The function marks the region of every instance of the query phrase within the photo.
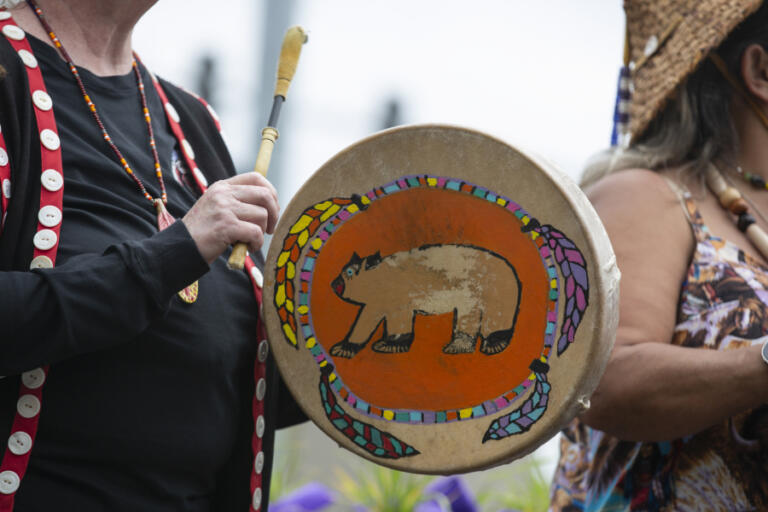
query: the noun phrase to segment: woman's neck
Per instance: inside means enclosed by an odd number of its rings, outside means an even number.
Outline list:
[[[739,143],[735,164],[740,166],[746,171],[760,176],[768,180],[768,127],[764,125],[760,117],[744,102],[740,100],[735,100],[732,106],[734,123],[737,132]],[[768,111],[768,105],[760,105],[760,107]]]
[[[41,8],[47,21],[75,63],[99,76],[121,75],[130,72],[132,61],[132,48],[131,39],[134,26],[145,12],[154,4],[157,0],[36,0],[37,5]],[[16,22],[28,33],[52,45],[49,37],[33,10],[28,5],[12,11]]]

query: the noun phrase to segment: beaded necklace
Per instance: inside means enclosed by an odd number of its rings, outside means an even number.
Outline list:
[[[738,217],[736,222],[738,229],[744,233],[747,238],[763,257],[768,261],[768,234],[757,224],[755,219],[750,213],[748,204],[738,189],[729,185],[720,172],[714,165],[710,164],[705,173],[706,184],[717,198],[722,207]]]
[[[167,194],[153,130],[151,117],[146,96],[144,82],[137,61],[137,56],[133,54],[132,69],[135,76],[140,96],[143,115],[147,128],[150,149],[153,157],[155,174],[159,184],[161,194],[160,198],[154,198],[147,190],[144,184],[134,171],[110,136],[99,114],[96,106],[89,95],[77,68],[70,56],[46,19],[41,8],[37,6],[34,0],[27,0],[27,4],[31,7],[53,44],[67,64],[79,88],[87,107],[100,130],[104,140],[109,146],[126,173],[135,183],[144,197],[156,208],[158,229],[160,232],[175,222],[174,217],[166,210]],[[197,281],[179,292],[179,296],[188,304],[196,301],[199,289],[199,285]]]
[[[768,184],[762,176],[754,174],[748,172],[743,170],[741,166],[737,166],[736,169],[739,175],[753,187],[759,189],[768,189]]]
[[[743,232],[747,238],[763,257],[768,261],[768,234],[757,224],[755,219],[749,210],[750,203],[758,215],[765,220],[761,212],[744,196],[734,187],[729,185],[721,173],[714,164],[710,164],[705,173],[705,177],[708,187],[717,198],[722,207],[737,217],[736,223],[739,230]],[[728,68],[726,64],[718,54],[712,53],[709,58],[723,77],[746,103],[759,119],[766,129],[768,129],[768,118],[746,89]],[[743,171],[742,167],[736,167],[737,172],[749,183],[755,188],[768,189],[765,179],[758,175]]]

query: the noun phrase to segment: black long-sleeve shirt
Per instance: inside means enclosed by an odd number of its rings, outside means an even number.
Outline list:
[[[53,364],[43,394],[39,429],[26,476],[16,497],[16,510],[147,511],[247,511],[249,497],[252,379],[256,345],[257,306],[246,274],[228,271],[222,257],[208,267],[181,221],[158,234],[154,208],[140,193],[103,140],[68,69],[54,49],[30,37],[51,97],[61,138],[65,182],[62,226],[56,269],[26,272],[34,229],[31,221],[39,204],[39,155],[35,155],[35,123],[18,58],[3,39],[0,43],[0,62],[10,73],[0,84],[0,121],[11,159],[13,191],[6,228],[0,239],[0,373],[10,377],[0,380],[0,436],[9,432],[18,388],[16,374],[46,364]],[[160,196],[134,74],[104,78],[79,70],[113,140],[154,197]],[[203,105],[167,83],[166,93],[177,106],[186,135],[195,148],[199,166],[211,181],[233,174],[232,163]],[[146,72],[142,72],[168,195],[170,213],[180,219],[200,194],[185,178],[176,142],[166,122],[163,105]],[[269,460],[278,404],[289,400],[271,366],[267,418],[270,428],[264,442]],[[181,301],[175,292],[199,278],[199,297],[193,305]]]

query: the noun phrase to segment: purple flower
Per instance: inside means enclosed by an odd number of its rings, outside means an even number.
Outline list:
[[[428,501],[421,503],[414,508],[414,512],[444,512],[444,510],[437,500],[432,499]]]
[[[312,482],[306,485],[285,496],[276,502],[269,505],[269,512],[311,512],[324,510],[327,507],[335,502],[334,497],[330,490],[321,484]]]
[[[473,495],[462,479],[456,476],[439,479],[427,487],[427,492],[436,493],[440,493],[446,496],[450,502],[451,506],[451,512],[478,512]],[[426,512],[431,509],[427,509],[423,512]],[[441,509],[432,509],[436,511]]]

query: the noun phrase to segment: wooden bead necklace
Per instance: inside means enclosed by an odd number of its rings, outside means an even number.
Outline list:
[[[136,184],[142,194],[156,209],[158,230],[162,231],[175,222],[174,218],[166,209],[167,195],[162,168],[157,150],[155,138],[143,80],[135,53],[132,62],[132,70],[135,76],[141,100],[141,107],[149,138],[149,146],[153,157],[155,174],[160,188],[161,194],[159,198],[154,198],[147,190],[144,184],[134,171],[110,136],[98,112],[97,107],[88,93],[78,70],[72,59],[46,19],[41,8],[37,6],[34,0],[27,0],[27,4],[31,7],[53,44],[67,64],[79,88],[87,107],[100,130],[104,140],[109,146],[126,173]],[[197,281],[179,292],[179,296],[186,302],[190,303],[195,302],[198,294],[199,286]]]
[[[728,184],[718,169],[711,163],[705,171],[705,179],[708,187],[717,198],[722,207],[738,217],[736,223],[739,230],[745,233],[746,237],[764,258],[768,261],[768,235],[756,222],[755,218],[750,213],[749,205],[738,189]],[[759,211],[755,208],[756,212],[762,217]]]

